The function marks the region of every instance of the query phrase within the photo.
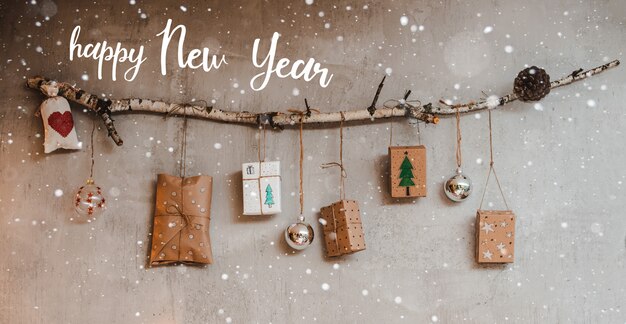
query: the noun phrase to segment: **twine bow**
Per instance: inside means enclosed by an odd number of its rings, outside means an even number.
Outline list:
[[[392,109],[392,117],[393,115],[393,109],[414,110],[419,109],[422,105],[421,101],[417,99],[411,100],[407,100],[411,92],[410,90],[407,90],[403,98],[401,99],[390,99],[384,102],[383,105],[386,108]],[[393,146],[393,122],[394,121],[390,120],[390,140],[389,146]],[[418,132],[419,135],[419,129]],[[421,137],[420,140],[421,143]]]
[[[183,210],[177,205],[170,205],[166,208],[166,212],[173,215],[180,216],[185,221],[185,225],[182,227],[184,228],[192,224],[191,218],[192,217],[183,212]],[[174,210],[173,212],[170,208],[171,208],[175,209]],[[203,225],[199,224],[197,224],[201,226]]]

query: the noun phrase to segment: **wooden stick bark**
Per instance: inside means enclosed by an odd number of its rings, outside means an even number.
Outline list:
[[[512,93],[505,96],[497,98],[487,98],[477,102],[472,102],[461,104],[449,105],[443,99],[439,102],[446,107],[439,107],[433,108],[432,113],[439,115],[451,115],[455,114],[457,109],[462,113],[468,113],[474,111],[486,109],[493,109],[495,108],[519,99],[515,93]],[[581,68],[562,78],[551,82],[550,87],[553,89],[579,81],[600,73],[614,67],[618,66],[620,62],[618,59],[583,72]]]
[[[376,100],[369,108],[339,112],[317,113],[308,114],[296,112],[269,112],[265,113],[235,112],[218,109],[211,106],[194,103],[190,104],[183,104],[169,103],[147,99],[126,99],[110,101],[84,91],[67,83],[54,81],[43,77],[35,77],[28,80],[27,85],[33,89],[38,89],[48,96],[59,95],[84,106],[95,112],[102,118],[110,136],[117,145],[122,145],[123,141],[115,129],[111,114],[127,111],[141,111],[177,115],[182,115],[215,121],[230,123],[251,124],[268,124],[274,127],[280,127],[297,125],[302,118],[304,124],[319,123],[339,123],[343,118],[345,122],[362,121],[396,117],[414,118],[423,122],[436,124],[439,120],[439,116],[446,116],[455,114],[458,109],[462,114],[485,109],[493,109],[518,99],[514,93],[501,97],[492,97],[476,102],[451,105],[442,100],[443,107],[434,107],[430,104],[422,106],[415,106],[408,104],[403,104],[399,101],[397,107],[374,108]],[[558,80],[551,82],[551,88],[557,88],[592,76],[619,65],[619,61],[615,60],[608,63],[586,71],[578,70]],[[378,94],[382,86],[382,81],[377,90]]]

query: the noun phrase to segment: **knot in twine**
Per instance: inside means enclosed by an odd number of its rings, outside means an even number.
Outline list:
[[[307,107],[307,109],[303,111],[303,110],[294,109],[290,109],[286,110],[292,115],[300,116],[301,120],[305,117],[310,117],[312,112],[319,113],[321,112],[317,109]]]
[[[166,212],[179,216],[183,218],[185,222],[185,227],[190,225],[192,223],[191,220],[191,216],[190,216],[185,213],[183,213],[182,209],[177,205],[170,205],[166,208]],[[173,208],[173,212],[171,209],[169,208]]]
[[[408,100],[405,98],[401,98],[403,99],[390,99],[384,102],[383,105],[386,108],[407,109],[406,108],[412,109],[416,109],[422,106],[421,101],[416,99],[414,100]]]
[[[338,162],[326,162],[328,163],[324,163],[319,167],[323,169],[335,167],[339,167],[341,171],[341,177],[343,178],[347,178],[347,173],[342,163]]]

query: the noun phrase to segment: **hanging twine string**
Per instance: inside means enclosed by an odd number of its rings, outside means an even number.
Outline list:
[[[501,185],[494,167],[494,161],[492,133],[492,125],[491,110],[488,110],[489,128],[489,134],[490,156],[490,165],[487,178],[483,192],[479,209],[482,209],[483,203],[490,178],[491,172],[493,174],[507,210],[509,210],[509,207],[502,189]]]
[[[421,136],[420,125],[419,120],[416,125],[417,130],[418,142],[419,145],[422,145]]]
[[[393,146],[393,120],[390,120],[389,124],[390,132],[389,142],[389,146]]]
[[[345,170],[343,163],[343,126],[345,119],[344,113],[340,112],[341,116],[340,127],[340,145],[339,162],[330,162],[322,164],[321,167],[323,169],[334,167],[340,167],[340,200],[345,200],[345,178],[347,178],[347,173]]]
[[[299,133],[300,154],[299,159],[299,184],[300,216],[300,220],[304,221],[303,211],[304,209],[304,202],[303,179],[303,164],[304,158],[303,135],[303,129],[304,119],[309,116],[312,111],[319,113],[319,110],[311,109],[306,102],[307,109],[304,111],[293,109],[288,110],[291,114],[299,116],[299,124],[300,122]]]
[[[385,108],[392,109],[392,116],[395,109],[409,109],[413,110],[421,107],[421,101],[417,100],[418,99],[412,100],[407,100],[410,93],[408,90],[403,99],[390,99],[384,102],[383,105]],[[393,146],[393,119],[390,119],[390,137],[389,146]]]
[[[92,121],[92,130],[90,138],[91,152],[91,159],[90,174],[89,179],[92,179],[93,177],[93,171],[95,162],[94,155],[94,135],[96,127],[95,119],[93,120]]]
[[[188,122],[186,114],[185,116],[184,114],[182,132],[181,141],[180,161],[181,161],[179,168],[179,176],[184,179],[186,176],[186,167],[187,145],[187,130]]]
[[[258,139],[258,157],[259,163],[264,162],[265,162],[266,154],[266,131],[265,124],[262,124]]]
[[[262,131],[259,132],[258,143],[258,150],[259,172],[259,176],[257,180],[257,187],[259,195],[259,210],[261,215],[265,215],[263,211],[263,203],[262,194],[261,179],[264,178],[262,170],[263,165],[265,161],[266,143],[265,123],[260,127],[262,127]],[[261,157],[261,145],[263,150],[263,157]],[[261,141],[263,136],[263,142]]]
[[[304,117],[302,114],[300,118],[299,139],[300,148],[299,165],[299,192],[300,212],[300,216],[303,220],[304,199],[303,182],[303,162],[304,158],[303,135],[303,123]]]
[[[462,162],[461,144],[462,136],[461,138],[460,117],[460,112],[459,108],[456,108],[456,131],[457,135],[456,142],[456,158],[457,168],[461,168]]]

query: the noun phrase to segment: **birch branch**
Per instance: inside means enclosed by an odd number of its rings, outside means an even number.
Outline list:
[[[192,117],[220,122],[258,125],[265,124],[278,128],[299,124],[301,120],[304,124],[327,123],[339,123],[342,119],[347,122],[372,120],[397,117],[414,118],[423,122],[436,124],[439,120],[439,116],[454,115],[458,109],[460,113],[467,113],[484,109],[492,109],[519,99],[514,93],[499,98],[494,96],[480,101],[461,104],[451,105],[442,100],[440,102],[446,107],[434,107],[430,104],[414,106],[403,101],[397,101],[397,106],[389,107],[375,108],[376,104],[383,82],[379,85],[374,101],[370,107],[363,109],[345,111],[341,112],[313,113],[309,109],[305,112],[268,112],[264,113],[236,112],[218,109],[207,105],[199,105],[198,102],[190,104],[181,104],[137,98],[114,100],[102,99],[67,83],[54,81],[43,77],[29,78],[27,84],[29,88],[38,89],[48,96],[58,95],[82,105],[95,112],[102,118],[109,134],[117,145],[122,145],[123,141],[118,134],[111,118],[111,114],[129,111],[140,111]],[[615,60],[606,64],[586,71],[578,70],[558,80],[551,82],[551,89],[566,85],[592,76],[619,65],[619,61]],[[50,88],[59,90],[50,92]]]
[[[433,108],[432,113],[439,115],[451,115],[456,114],[457,108],[461,114],[486,109],[493,109],[519,99],[515,93],[511,93],[500,98],[493,96],[477,102],[472,102],[452,105],[443,100],[438,101],[446,107],[439,107]],[[617,66],[621,63],[618,59],[602,65],[585,71],[581,69],[574,71],[570,74],[558,80],[552,81],[549,88],[553,89],[579,81],[600,73]]]

